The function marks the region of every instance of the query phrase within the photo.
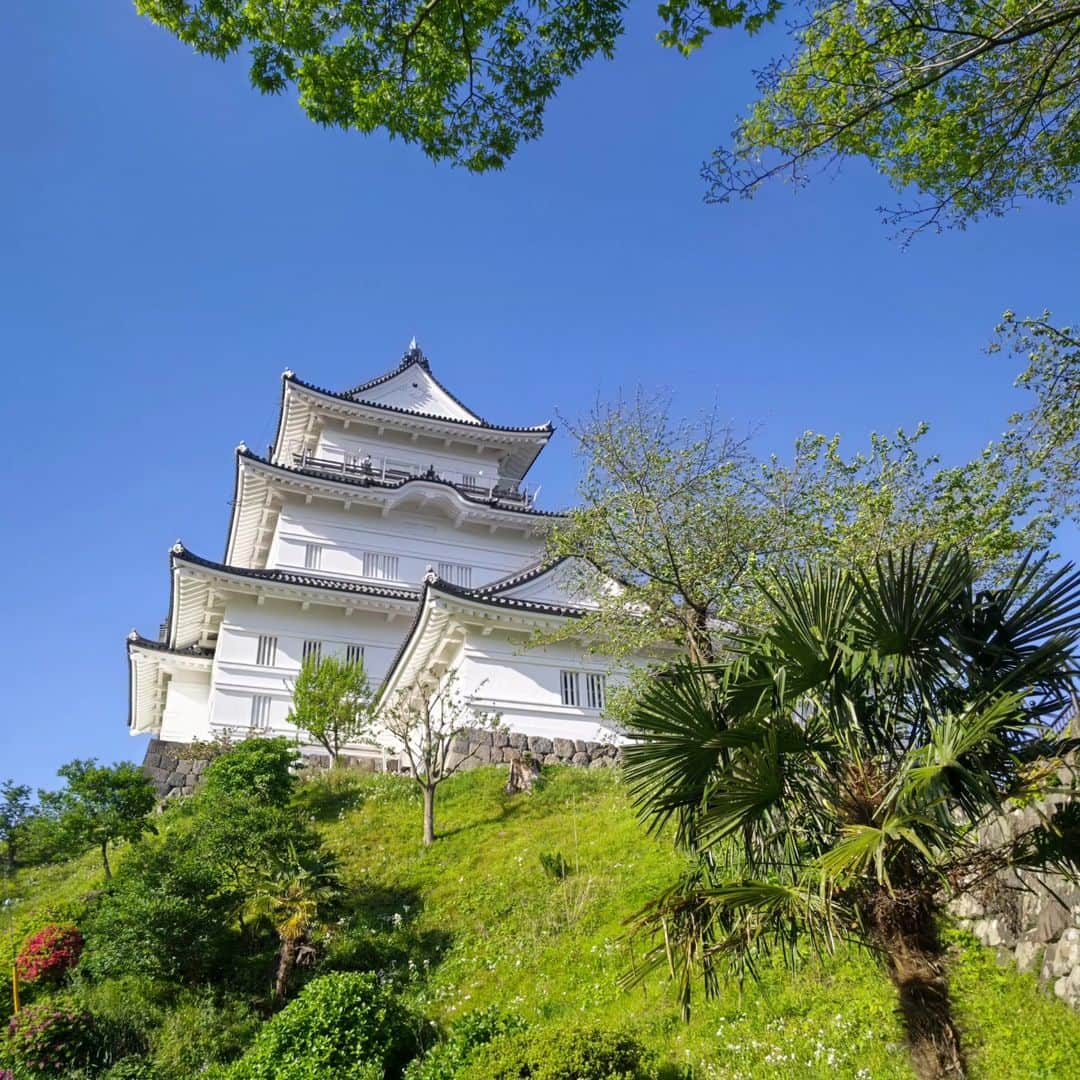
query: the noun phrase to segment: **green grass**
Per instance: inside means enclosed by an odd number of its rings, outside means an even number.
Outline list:
[[[353,911],[330,936],[325,964],[355,962],[358,953],[402,978],[415,1005],[439,1024],[486,1004],[518,1013],[534,1024],[593,1023],[630,1028],[667,1063],[667,1075],[702,1080],[714,1078],[910,1077],[888,982],[870,956],[852,950],[821,964],[810,961],[796,977],[768,968],[761,985],[727,987],[718,1001],[697,1000],[691,1023],[682,1024],[665,981],[658,977],[631,991],[620,989],[619,978],[634,962],[624,920],[675,878],[681,863],[667,843],[646,836],[630,811],[617,772],[553,769],[540,791],[510,798],[501,793],[505,773],[486,768],[454,778],[439,790],[436,845],[428,850],[420,844],[421,810],[416,787],[395,777],[349,775],[303,784],[299,797],[339,857]],[[1039,989],[1034,979],[998,966],[992,954],[957,933],[950,976],[974,1076],[990,1080],[1066,1077],[1080,1055],[1080,1017]],[[17,915],[19,933],[34,927],[47,910],[76,909],[80,897],[101,882],[92,855],[61,867],[19,874],[15,887],[24,897]],[[543,870],[540,856],[561,853],[571,871],[560,879]]]

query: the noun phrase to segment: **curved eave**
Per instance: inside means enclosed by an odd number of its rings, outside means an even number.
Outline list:
[[[228,595],[262,596],[343,608],[348,612],[359,609],[411,614],[420,596],[420,590],[403,587],[385,587],[337,578],[275,570],[262,570],[230,566],[197,556],[176,544],[171,553],[172,588],[168,621],[167,644],[171,649],[200,645],[208,647],[216,632],[221,613],[215,611],[218,602]]]
[[[237,452],[234,496],[224,560],[229,566],[260,567],[263,559],[255,557],[268,548],[273,529],[268,519],[268,497],[271,487],[304,496],[313,495],[340,501],[347,505],[364,504],[383,509],[392,508],[414,493],[426,491],[430,497],[445,505],[448,516],[456,522],[467,521],[489,526],[517,529],[533,534],[545,531],[550,521],[563,518],[560,513],[501,505],[495,501],[468,495],[446,480],[417,477],[396,481],[331,476],[321,471],[301,469],[274,463],[244,449]]]
[[[282,398],[272,458],[277,464],[286,448],[297,444],[306,433],[307,418],[293,404],[301,401],[323,413],[379,427],[389,427],[409,433],[419,432],[440,439],[449,439],[474,445],[478,443],[509,451],[502,470],[506,478],[519,483],[552,436],[554,429],[550,423],[528,428],[509,427],[444,417],[373,402],[360,402],[348,396],[303,382],[290,372],[283,375]]]
[[[132,634],[127,641],[127,653],[129,668],[129,705],[128,726],[132,734],[154,733],[160,730],[168,676],[178,670],[195,670],[209,672],[213,662],[213,653],[205,650],[173,649],[162,643]]]
[[[389,700],[400,690],[411,685],[417,676],[430,665],[430,661],[451,626],[459,622],[475,625],[500,625],[507,630],[520,632],[550,627],[571,618],[579,618],[587,614],[586,609],[489,596],[482,596],[439,579],[426,582],[418,613],[384,679],[381,690],[381,700]]]
[[[421,368],[425,377],[431,381],[447,398],[471,417],[476,423],[486,426],[492,426],[482,417],[470,408],[446,387],[435,375],[426,359],[416,358],[407,353],[396,367],[377,377],[345,391],[344,396],[355,399],[362,394],[385,384],[414,366]]]

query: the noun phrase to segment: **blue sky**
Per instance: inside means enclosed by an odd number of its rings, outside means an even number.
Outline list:
[[[416,333],[439,377],[473,408],[499,423],[534,424],[639,385],[670,390],[677,408],[691,411],[715,398],[735,423],[761,425],[761,448],[783,450],[806,428],[842,433],[853,447],[870,432],[930,420],[934,446],[950,461],[976,454],[1016,404],[1011,363],[981,351],[1004,308],[1076,318],[1080,206],[1040,206],[900,250],[874,210],[892,195],[869,169],[854,166],[797,194],[781,186],[732,207],[706,207],[697,168],[753,94],[752,69],[774,50],[777,38],[723,34],[689,62],[655,45],[653,4],[636,8],[616,62],[595,64],[563,91],[548,113],[547,134],[498,175],[478,177],[427,162],[415,148],[314,127],[290,98],[266,99],[249,90],[245,65],[202,60],[122,3],[7,0],[0,54],[6,79],[0,183],[0,344],[5,475],[0,646],[8,664],[0,733],[0,774],[44,786],[70,757],[141,758],[144,742],[127,737],[124,637],[132,626],[152,636],[167,607],[167,548],[179,536],[193,551],[220,558],[231,496],[233,447],[242,439],[260,449],[272,438],[282,368],[322,385],[343,387],[391,367]],[[566,440],[557,438],[534,472],[549,508],[572,500],[576,470]]]

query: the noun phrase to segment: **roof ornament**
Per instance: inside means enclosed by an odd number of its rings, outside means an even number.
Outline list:
[[[430,368],[428,359],[418,344],[415,335],[411,338],[409,346],[402,358],[402,366],[406,366],[411,363],[417,363],[426,369]]]
[[[290,379],[294,377],[294,371],[290,368],[286,368],[282,373],[282,377],[286,379]]]
[[[424,580],[427,584],[432,585],[436,584],[438,582],[439,578],[433,567],[429,564],[426,569],[426,572],[424,576]]]
[[[242,440],[237,444],[236,449],[237,453],[241,454],[245,454],[249,451],[245,441]]]
[[[132,628],[127,636],[128,641],[134,641],[138,640],[139,636],[138,631],[134,628]]]
[[[170,550],[174,554],[178,555],[183,553],[185,549],[182,541],[178,539],[172,546]]]

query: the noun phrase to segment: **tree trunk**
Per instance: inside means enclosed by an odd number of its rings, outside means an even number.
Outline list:
[[[294,968],[297,953],[298,941],[291,938],[282,939],[276,976],[273,991],[273,998],[278,1001],[283,1000]]]
[[[878,943],[884,951],[887,970],[898,996],[898,1012],[904,1025],[912,1067],[920,1080],[959,1080],[966,1075],[959,1033],[955,1024],[944,965],[944,950],[938,938],[933,910],[930,904],[878,897],[873,915]]]
[[[107,850],[108,840],[102,840],[100,846],[105,878],[107,882],[111,880],[112,875]]]
[[[715,652],[708,624],[708,613],[695,608],[691,608],[688,641],[691,662],[697,665],[706,665],[715,662]]]
[[[434,843],[435,838],[434,823],[435,789],[434,785],[423,787],[424,803],[423,844],[429,846]]]

